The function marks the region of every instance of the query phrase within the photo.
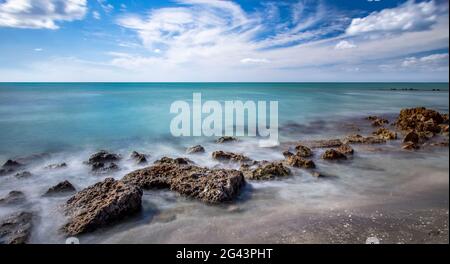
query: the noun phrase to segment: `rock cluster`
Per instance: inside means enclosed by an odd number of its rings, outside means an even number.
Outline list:
[[[10,191],[6,197],[0,198],[0,205],[15,205],[24,203],[26,200],[25,194],[23,192],[19,191],[16,191],[12,190],[14,191]]]
[[[329,149],[325,151],[322,156],[322,159],[327,160],[345,160],[348,158],[344,154],[334,149]]]
[[[288,151],[284,151],[283,154],[285,158],[285,161],[287,165],[300,168],[311,169],[316,167],[314,162],[312,160],[308,159],[306,159],[297,154],[294,154]]]
[[[233,162],[236,163],[242,163],[240,164],[251,162],[252,160],[248,157],[244,155],[230,152],[220,151],[216,151],[212,153],[212,158],[218,161],[225,163]]]
[[[189,154],[200,153],[204,153],[205,151],[204,147],[200,145],[194,145],[196,146],[192,146],[188,148],[187,147],[186,153]]]
[[[28,212],[18,212],[10,215],[0,220],[0,244],[25,244],[30,236],[32,228],[33,213]]]
[[[252,165],[245,164],[241,166],[240,170],[243,172],[245,178],[251,180],[270,180],[279,177],[284,177],[290,175],[290,170],[284,166],[282,162],[277,162],[259,161]]]
[[[147,155],[145,154],[140,153],[136,151],[133,151],[130,156],[130,158],[134,160],[136,164],[142,165],[143,164],[147,164]]]
[[[380,128],[379,128],[375,131],[372,134],[383,140],[393,140],[397,139],[397,133],[386,128],[382,127]]]
[[[93,172],[100,173],[115,171],[119,169],[118,165],[115,162],[119,161],[121,158],[121,156],[116,154],[110,153],[104,150],[102,150],[90,156],[89,160],[85,163],[89,165],[91,165],[91,169]]]

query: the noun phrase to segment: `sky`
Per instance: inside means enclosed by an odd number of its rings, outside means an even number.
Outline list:
[[[449,0],[318,0],[273,1],[239,0],[234,1],[214,0],[0,0],[0,82],[26,81],[135,82],[279,82],[343,82],[347,81],[364,82],[411,82],[448,81],[449,67]]]

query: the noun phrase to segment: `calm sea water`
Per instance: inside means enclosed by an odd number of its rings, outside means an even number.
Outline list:
[[[344,125],[355,124],[362,129],[358,133],[369,134],[373,129],[363,117],[373,114],[379,114],[392,120],[401,108],[423,106],[448,113],[449,107],[448,83],[221,83],[0,83],[0,162],[19,156],[40,153],[49,153],[45,158],[30,164],[27,168],[34,176],[26,179],[17,179],[12,175],[0,177],[0,198],[12,190],[25,192],[27,201],[24,205],[0,207],[0,217],[19,210],[31,210],[38,215],[31,238],[32,243],[64,243],[65,237],[58,231],[65,219],[58,207],[70,197],[41,197],[48,188],[67,179],[79,190],[108,177],[121,178],[127,173],[140,167],[127,158],[133,149],[150,155],[150,163],[164,155],[175,157],[185,155],[185,148],[198,142],[206,148],[207,153],[188,157],[201,166],[219,165],[210,156],[211,151],[220,150],[239,152],[258,160],[279,160],[283,158],[281,149],[260,148],[253,138],[245,138],[237,144],[215,144],[211,138],[173,138],[169,131],[170,121],[175,115],[169,113],[170,105],[177,100],[192,101],[193,92],[202,92],[202,100],[252,100],[279,101],[280,141],[285,142],[303,139],[341,137],[350,132]],[[209,206],[195,200],[187,199],[169,191],[145,191],[143,198],[143,209],[141,214],[100,231],[80,237],[82,243],[121,242],[131,243],[254,242],[282,242],[280,228],[290,228],[290,234],[300,234],[306,224],[299,218],[307,213],[325,214],[325,219],[336,210],[347,214],[360,206],[372,205],[377,213],[382,212],[390,204],[406,198],[409,209],[424,206],[428,208],[448,208],[448,148],[436,148],[414,152],[402,151],[400,139],[378,147],[355,146],[355,154],[351,160],[341,163],[332,163],[320,160],[321,150],[315,150],[315,162],[320,171],[333,177],[329,180],[318,179],[303,170],[293,170],[293,176],[285,179],[266,182],[250,182],[234,205]],[[125,158],[119,162],[120,171],[104,175],[92,175],[88,166],[83,164],[91,154],[101,148],[122,154]],[[69,167],[59,170],[45,170],[45,165],[65,161]],[[314,239],[315,234],[301,233]]]

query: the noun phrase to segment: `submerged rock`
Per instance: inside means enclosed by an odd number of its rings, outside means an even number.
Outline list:
[[[17,178],[21,179],[28,178],[32,176],[32,175],[33,174],[28,171],[22,171],[24,172],[19,172],[14,175]]]
[[[337,151],[346,155],[352,155],[354,153],[354,149],[349,145],[348,144],[345,144],[341,145],[341,146],[337,148]]]
[[[285,161],[287,165],[295,167],[309,169],[314,168],[316,167],[314,162],[312,160],[306,159],[296,154],[294,154],[288,151],[283,152],[283,154],[285,157]]]
[[[370,137],[365,137],[358,134],[354,134],[354,135],[347,136],[344,140],[345,145],[346,144],[350,143],[357,144],[381,144],[386,142],[386,140],[382,138],[374,137],[368,136]]]
[[[304,158],[310,157],[312,156],[312,152],[311,149],[303,145],[300,144],[295,147],[295,148],[297,152],[297,156],[298,155],[301,157],[306,157]]]
[[[243,171],[244,177],[250,180],[270,180],[278,177],[282,177],[290,175],[290,170],[284,166],[282,162],[274,162],[262,161],[255,164],[251,166],[246,164],[242,165],[240,170]]]
[[[160,159],[155,161],[154,164],[164,164],[181,165],[194,164],[194,162],[187,158],[178,157],[178,158],[163,157]]]
[[[344,143],[339,139],[328,139],[326,140],[318,140],[306,141],[302,142],[303,144],[311,148],[327,148],[338,147],[342,145]]]
[[[98,163],[93,163],[91,166],[91,170],[96,173],[106,173],[116,171],[120,170],[119,169],[118,165],[114,163],[107,163],[107,164],[100,162],[96,162]]]
[[[150,189],[154,188],[159,189],[164,188],[168,188],[185,196],[201,200],[205,202],[214,203],[224,202],[233,200],[239,193],[240,189],[245,185],[245,181],[242,172],[237,170],[223,169],[211,169],[188,164],[160,163],[153,166],[134,171],[124,176],[121,181],[125,183],[135,185],[144,189]]]
[[[216,140],[216,143],[221,143],[234,142],[238,141],[238,139],[234,137],[230,136],[223,136]]]
[[[0,170],[0,176],[2,176],[14,173],[16,170],[23,166],[24,165],[14,160],[9,159],[3,164]]]
[[[19,212],[10,215],[0,220],[0,244],[25,244],[30,236],[32,230],[32,226],[33,214],[29,212]]]
[[[205,151],[204,147],[200,145],[194,145],[196,146],[192,146],[188,148],[187,147],[186,153],[189,154],[200,153],[204,153]]]
[[[397,139],[397,133],[389,130],[389,129],[382,127],[384,128],[380,128],[373,132],[373,136],[374,135],[384,140],[392,140]]]
[[[404,143],[411,142],[415,144],[418,144],[420,139],[418,134],[413,131],[412,131],[407,134],[406,135],[403,140]]]
[[[408,142],[404,142],[402,146],[402,149],[409,150],[416,150],[420,148],[421,147],[417,144],[413,142],[409,141]]]
[[[7,196],[3,197],[5,198],[0,198],[0,205],[15,205],[24,203],[26,201],[26,197],[24,193],[20,191],[10,191]]]
[[[103,181],[95,184],[84,189],[76,194],[67,201],[64,208],[66,216],[69,216],[69,221],[63,226],[63,230],[69,235],[75,235],[93,231],[97,229],[108,225],[114,222],[122,219],[141,210],[141,205],[142,190],[135,186],[126,184],[120,181],[117,181],[112,178],[108,178]]]
[[[322,159],[327,160],[343,160],[347,159],[346,155],[334,149],[329,149],[325,151],[322,156]]]
[[[115,162],[119,161],[121,158],[121,156],[117,154],[106,152],[108,151],[102,150],[90,156],[89,160],[85,163],[89,165],[91,165],[91,169],[93,172],[100,173],[118,170],[118,166]]]
[[[51,164],[45,167],[45,169],[55,169],[66,168],[67,166],[68,165],[65,162],[61,163]]]
[[[218,151],[216,151],[212,153],[212,158],[218,161],[223,162],[227,162],[246,163],[253,161],[248,157],[241,154],[238,154],[230,152]]]
[[[388,120],[383,118],[378,118],[378,117],[372,121],[371,125],[375,127],[382,126],[386,124],[389,124],[389,121]]]
[[[130,158],[134,160],[136,164],[138,164],[142,165],[143,164],[147,164],[147,155],[145,154],[140,153],[136,151],[133,151],[130,156]]]
[[[68,181],[66,180],[62,182],[61,182],[54,186],[49,188],[44,195],[45,196],[50,196],[67,193],[74,192],[76,191],[75,187]]]

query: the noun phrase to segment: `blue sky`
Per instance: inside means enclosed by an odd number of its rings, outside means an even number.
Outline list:
[[[236,1],[196,0],[175,0],[171,1],[153,0],[142,1],[130,0],[0,0],[0,81],[448,81],[449,64],[448,51],[449,36],[448,19],[448,1],[430,0],[423,1],[379,0],[267,1],[245,0]]]

